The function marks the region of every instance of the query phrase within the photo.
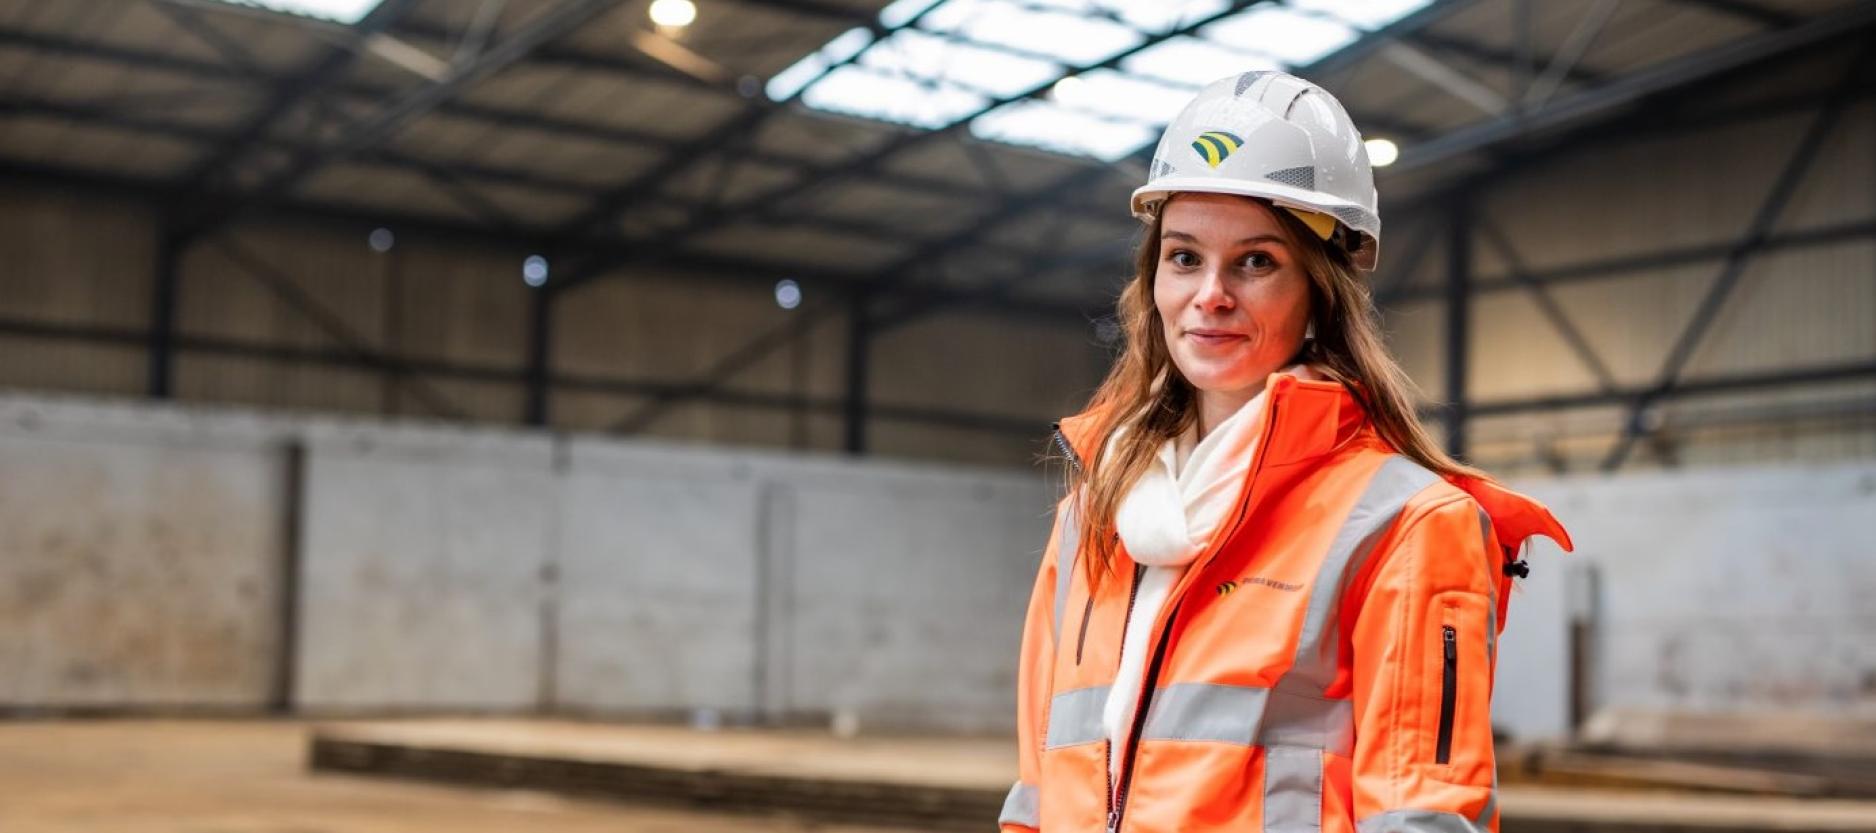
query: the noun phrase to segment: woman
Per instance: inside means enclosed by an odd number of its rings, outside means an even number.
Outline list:
[[[1409,382],[1383,346],[1362,274],[1375,267],[1380,226],[1365,147],[1339,102],[1317,86],[1280,72],[1226,78],[1205,88],[1168,129],[1132,207],[1149,226],[1118,307],[1128,344],[1085,413],[1061,422],[1056,438],[1073,476],[1035,586],[1023,642],[1019,688],[1020,774],[1000,817],[1004,831],[1496,831],[1495,771],[1489,714],[1495,646],[1519,549],[1532,534],[1569,542],[1547,510],[1442,453],[1416,418]]]

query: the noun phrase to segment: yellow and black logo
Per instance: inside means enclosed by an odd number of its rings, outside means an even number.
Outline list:
[[[1222,131],[1210,131],[1200,135],[1190,146],[1205,160],[1209,167],[1215,168],[1240,147],[1243,140],[1230,133]]]
[[[1286,592],[1294,592],[1302,588],[1302,584],[1279,581],[1259,576],[1251,576],[1233,580],[1227,580],[1218,585],[1217,590],[1219,595],[1226,595],[1235,591],[1241,585],[1255,585],[1267,587]]]

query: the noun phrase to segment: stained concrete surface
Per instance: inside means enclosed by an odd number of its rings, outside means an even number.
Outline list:
[[[714,773],[723,777],[719,801],[738,804],[737,790],[762,789],[761,785],[737,786],[738,778],[759,776],[868,784],[885,791],[893,786],[949,788],[984,792],[992,800],[1000,798],[1015,775],[1014,751],[1009,739],[864,736],[848,741],[805,730],[739,730],[698,732],[675,727],[532,720],[473,719],[359,722],[322,728],[320,737],[418,750],[465,751],[523,759],[613,763],[627,770]],[[1806,830],[1876,833],[1876,801],[1717,794],[1710,792],[1509,785],[1501,786],[1502,829],[1508,833],[1745,833]]]
[[[310,724],[288,721],[108,720],[104,721],[0,723],[0,830],[9,833],[414,833],[513,833],[517,831],[673,833],[778,833],[813,830],[828,833],[904,833],[890,828],[816,825],[788,818],[714,814],[633,806],[512,790],[483,790],[310,773],[305,764]]]

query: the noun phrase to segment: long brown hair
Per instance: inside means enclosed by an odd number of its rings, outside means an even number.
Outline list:
[[[1164,203],[1135,252],[1134,275],[1115,304],[1125,345],[1087,409],[1095,418],[1093,451],[1080,467],[1071,468],[1070,489],[1079,489],[1078,522],[1092,582],[1111,569],[1119,544],[1110,531],[1119,503],[1165,442],[1181,434],[1198,419],[1197,392],[1173,364],[1154,297]],[[1341,247],[1325,244],[1292,213],[1263,204],[1278,219],[1289,247],[1310,279],[1310,319],[1316,333],[1297,358],[1348,388],[1379,435],[1407,457],[1440,474],[1485,477],[1483,473],[1456,460],[1439,447],[1418,418],[1414,405],[1417,389],[1386,348],[1368,286]],[[1109,438],[1123,426],[1127,431],[1113,446],[1110,459]]]

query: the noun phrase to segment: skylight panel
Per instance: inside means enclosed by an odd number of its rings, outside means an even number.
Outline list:
[[[890,74],[903,74],[926,80],[949,82],[1001,98],[1016,95],[1047,84],[1061,74],[1063,68],[1054,63],[1013,55],[1002,51],[963,44],[924,32],[909,29],[899,31],[866,51],[857,63]]]
[[[1353,42],[1360,34],[1355,28],[1338,20],[1319,14],[1306,13],[1283,7],[1258,6],[1244,13],[1224,19],[1201,30],[1201,35],[1230,47],[1265,53],[1287,64],[1305,66]]]
[[[346,25],[355,24],[380,4],[383,0],[217,0],[227,3],[265,9],[274,12],[335,22]]]
[[[1318,12],[1334,17],[1359,29],[1369,31],[1377,29],[1430,4],[1431,0],[1289,0],[1288,5],[1301,11]]]
[[[1127,72],[1142,76],[1196,87],[1247,71],[1282,69],[1280,63],[1267,55],[1229,47],[1195,37],[1181,37],[1168,40],[1123,59],[1120,66]]]
[[[1432,0],[1293,0],[1255,5],[1208,25],[1195,34],[1171,38],[1120,60],[1116,69],[1089,71],[1067,80],[1062,75],[1137,47],[1146,39],[1226,12],[1231,0],[893,0],[879,12],[879,29],[853,28],[769,79],[768,97],[781,102],[798,96],[808,107],[931,129],[947,127],[997,101],[1057,82],[1049,97],[1015,101],[972,120],[969,128],[977,137],[1109,160],[1125,157],[1151,142],[1200,86],[1247,71],[1306,67],[1358,39],[1430,4]],[[890,32],[876,41],[873,31]]]
[[[937,4],[940,0],[897,0],[879,11],[878,19],[882,26],[892,30],[902,26],[916,18],[927,9]]]
[[[1029,52],[1045,54],[1074,65],[1090,65],[1139,44],[1145,36],[1126,25],[1073,12],[1036,9],[1035,4],[993,0],[950,0],[922,18],[917,26],[933,31],[946,32],[983,44],[1009,46]]]
[[[904,124],[927,129],[936,129],[949,125],[989,104],[990,100],[984,96],[948,85],[890,75],[848,64],[838,68],[803,92],[801,101],[814,108]]]
[[[1154,33],[1165,32],[1220,13],[1229,6],[1229,0],[1164,0],[1160,2],[1130,2],[1126,0],[1107,0],[1094,4],[1107,9],[1138,29]]]
[[[1158,137],[1158,130],[1150,125],[1119,121],[1089,113],[1073,111],[1049,102],[1032,99],[1009,104],[975,119],[969,127],[976,137],[1009,143],[1034,146],[1067,154],[1089,156],[1105,161],[1119,160]]]
[[[855,56],[872,44],[874,37],[866,28],[853,28],[831,40],[818,50],[810,53],[771,77],[765,88],[767,95],[774,101],[787,100],[832,67]]]
[[[1110,70],[1091,71],[1076,78],[1079,83],[1058,87],[1057,104],[1072,110],[1091,112],[1119,119],[1163,125],[1171,122],[1195,92],[1191,89],[1126,75]]]

